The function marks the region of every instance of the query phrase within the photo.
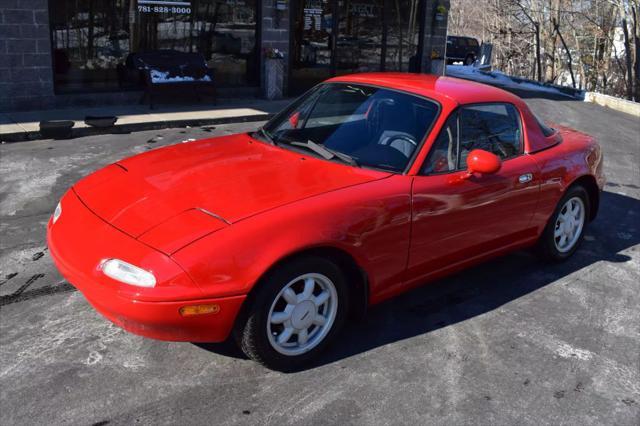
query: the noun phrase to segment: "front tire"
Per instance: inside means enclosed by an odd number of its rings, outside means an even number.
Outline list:
[[[262,281],[254,299],[247,312],[246,320],[236,328],[235,337],[240,347],[248,357],[272,369],[286,371],[295,370],[308,363],[322,351],[335,337],[344,324],[348,305],[348,293],[344,276],[339,267],[327,259],[315,256],[296,258],[280,266],[265,277]]]
[[[582,240],[584,235],[584,231],[590,214],[590,200],[587,192],[580,184],[569,188],[569,189],[559,202],[542,235],[538,243],[538,254],[544,259],[556,261],[562,261],[570,257],[576,251]]]

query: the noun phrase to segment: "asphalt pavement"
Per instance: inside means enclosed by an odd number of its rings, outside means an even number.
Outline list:
[[[363,321],[350,323],[331,349],[307,370],[290,374],[272,372],[244,358],[232,345],[201,345],[153,341],[124,332],[100,316],[55,270],[45,245],[45,225],[62,193],[81,177],[120,158],[170,144],[257,128],[260,123],[149,131],[127,134],[100,135],[68,140],[43,140],[0,145],[0,425],[45,424],[115,425],[124,424],[412,424],[473,425],[515,424],[640,425],[640,122],[632,116],[582,102],[529,99],[531,107],[544,118],[596,135],[604,148],[607,182],[598,219],[588,227],[584,243],[573,258],[562,264],[544,264],[526,252],[514,253],[429,285],[372,309]]]

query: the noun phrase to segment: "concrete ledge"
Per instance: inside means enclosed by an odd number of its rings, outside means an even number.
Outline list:
[[[589,102],[597,104],[601,106],[609,108],[635,116],[640,118],[640,103],[635,102],[598,93],[594,92],[587,92],[585,95],[585,102]]]
[[[241,116],[223,117],[207,119],[191,119],[164,121],[158,121],[122,124],[104,128],[92,127],[88,126],[73,128],[71,139],[81,137],[100,134],[124,134],[138,131],[185,127],[199,127],[208,125],[236,123],[260,121],[266,121],[274,115],[272,114],[252,114],[254,115]],[[12,133],[4,133],[0,134],[0,141],[10,143],[43,139],[39,131],[21,131]]]
[[[181,127],[196,127],[206,125],[261,121],[266,120],[286,106],[291,100],[268,101],[252,99],[234,101],[222,106],[204,106],[200,105],[167,107],[163,110],[153,110],[137,105],[83,109],[67,109],[10,113],[0,114],[0,140],[4,142],[15,142],[42,139],[39,126],[40,121],[63,120],[71,120],[75,122],[72,132],[72,138],[96,134],[127,133],[137,131]],[[84,121],[86,116],[114,116],[119,118],[113,127],[101,128],[88,126]]]

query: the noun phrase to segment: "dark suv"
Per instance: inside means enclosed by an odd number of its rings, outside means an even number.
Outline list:
[[[448,64],[455,62],[462,61],[466,65],[471,65],[479,55],[479,43],[475,38],[458,36],[448,36],[447,38],[446,59]]]

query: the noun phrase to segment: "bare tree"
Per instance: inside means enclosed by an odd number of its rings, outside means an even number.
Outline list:
[[[452,0],[449,22],[449,34],[474,36],[482,41],[491,42],[494,46],[493,66],[505,73],[557,84],[565,84],[591,91],[596,91],[640,101],[640,29],[638,23],[640,17],[639,0]]]

